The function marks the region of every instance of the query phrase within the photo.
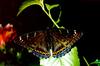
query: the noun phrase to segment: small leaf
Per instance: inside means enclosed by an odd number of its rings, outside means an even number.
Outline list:
[[[61,16],[62,12],[63,11],[60,11],[58,19],[56,22],[57,23],[61,22],[60,21]]]
[[[57,25],[60,21],[60,17],[61,18],[62,11],[60,11],[57,21],[55,21]],[[54,27],[55,27],[54,23],[53,26]]]
[[[100,60],[97,59],[93,62],[89,64],[98,64],[96,65],[100,66]]]
[[[19,58],[20,60],[22,53],[18,52],[17,52],[16,56],[18,60]]]
[[[43,7],[43,0],[27,0],[23,2],[19,9],[19,13],[18,11],[17,16],[25,9],[30,6],[33,5],[38,5],[42,7]]]
[[[59,6],[59,4],[49,5],[50,4],[45,4],[48,10],[49,11],[54,8]]]

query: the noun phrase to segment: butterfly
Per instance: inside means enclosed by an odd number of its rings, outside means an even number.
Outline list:
[[[76,30],[71,33],[67,30],[65,29],[55,29],[57,30],[53,29],[48,29],[50,30],[45,30],[32,32],[23,34],[15,38],[14,41],[15,43],[23,47],[28,49],[29,51],[30,49],[33,54],[34,55],[40,58],[48,58],[52,56],[52,57],[57,58],[61,57],[63,56],[71,50],[71,48],[75,42],[79,40],[82,35],[82,33],[80,32],[76,32]]]

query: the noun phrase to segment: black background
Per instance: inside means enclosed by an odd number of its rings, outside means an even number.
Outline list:
[[[78,49],[79,47],[79,52],[81,56],[85,56],[89,62],[93,61],[98,58],[99,60],[100,58],[100,53],[99,38],[100,34],[99,29],[100,23],[99,25],[100,17],[100,1],[98,0],[79,0],[81,1],[77,0],[52,0],[48,1],[45,1],[51,4],[54,3],[60,3],[60,4],[62,8],[62,12],[63,12],[62,14],[61,21],[60,25],[64,25],[67,29],[76,29],[80,31],[84,34],[82,38],[80,39]],[[17,17],[16,16],[19,7],[24,0],[0,0],[0,23],[2,23],[4,25],[8,23],[10,23],[14,24],[14,26],[19,33],[29,32],[32,31],[46,29],[46,28],[48,25],[52,25],[50,20],[49,19],[41,9],[39,6],[33,6],[29,7],[24,11]]]

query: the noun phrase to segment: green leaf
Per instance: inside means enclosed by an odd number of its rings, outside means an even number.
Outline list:
[[[100,60],[97,59],[93,62],[89,64],[98,64],[96,65],[100,66]]]
[[[5,66],[5,63],[4,62],[0,62],[0,66]]]
[[[43,1],[45,0],[26,0],[26,2],[25,0],[19,8],[19,13],[18,11],[17,16],[24,10],[28,7],[32,5],[38,5],[42,7],[43,9],[44,4],[43,6]]]
[[[44,58],[40,58],[40,66],[80,66],[80,60],[78,56],[78,54],[77,47],[73,47],[70,52],[65,54],[66,55],[59,58],[56,58],[52,57],[52,56],[46,59]]]
[[[50,4],[45,4],[48,10],[49,11],[54,8],[59,6],[59,4],[49,5]]]
[[[56,22],[57,23],[61,22],[60,21],[61,16],[62,12],[63,11],[60,11],[59,16]]]
[[[17,52],[16,57],[18,58],[16,59],[20,59],[22,54],[21,52]]]

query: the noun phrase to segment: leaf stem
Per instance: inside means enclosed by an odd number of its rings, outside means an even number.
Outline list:
[[[85,57],[83,56],[84,61],[86,62],[87,66],[90,66]]]
[[[59,28],[60,28],[57,24],[53,19],[50,14],[48,14],[46,10],[43,8],[42,7],[43,10],[51,20],[56,27]]]

